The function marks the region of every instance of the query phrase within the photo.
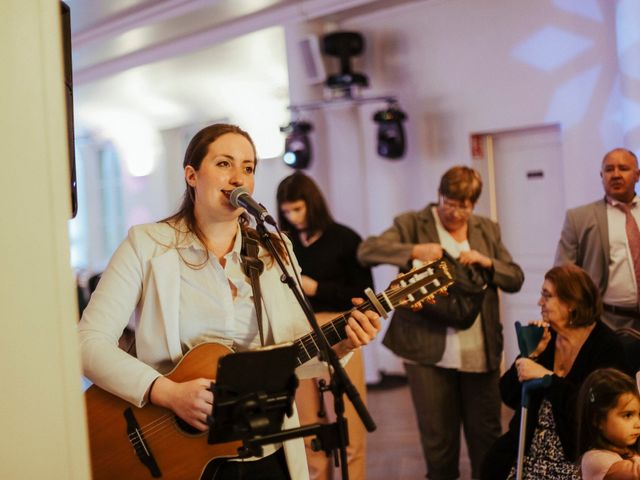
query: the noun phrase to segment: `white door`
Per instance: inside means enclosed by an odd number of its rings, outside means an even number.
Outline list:
[[[487,157],[488,172],[493,172],[493,179],[486,177],[495,197],[495,210],[502,232],[503,241],[516,261],[525,272],[525,282],[519,294],[501,294],[501,311],[504,328],[506,366],[510,366],[518,353],[514,324],[517,320],[524,324],[531,320],[541,318],[537,304],[544,274],[552,266],[565,212],[563,187],[561,147],[561,135],[559,126],[554,125],[497,133],[488,135],[489,153]]]

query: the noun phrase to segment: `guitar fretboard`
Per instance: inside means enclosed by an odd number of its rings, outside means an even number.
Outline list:
[[[372,303],[368,300],[362,304],[349,311],[342,314],[320,327],[330,346],[332,346],[347,338],[345,328],[352,310],[364,311],[372,308]],[[316,333],[312,332],[298,339],[294,342],[298,349],[297,360],[299,366],[305,363],[318,355],[319,349],[319,342]],[[387,302],[378,294],[378,299],[387,313],[393,310],[393,307],[387,309],[383,302]]]
[[[408,284],[405,280],[400,280],[400,287],[390,288],[384,292],[376,295],[375,306],[373,300],[367,300],[351,310],[343,313],[320,327],[330,346],[334,345],[346,338],[345,326],[352,311],[357,310],[363,312],[367,310],[374,310],[382,314],[381,309],[387,314],[399,306],[416,302],[416,296],[422,299],[431,296],[447,287],[452,281],[450,276],[436,275],[433,270],[427,266],[416,270],[420,272],[428,272],[426,276],[418,277],[415,272],[416,278]],[[294,341],[298,349],[297,360],[299,366],[317,356],[319,351],[319,342],[316,334],[312,332]],[[405,276],[410,276],[411,272]]]

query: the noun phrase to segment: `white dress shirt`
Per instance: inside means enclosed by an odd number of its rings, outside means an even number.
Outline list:
[[[194,237],[186,248],[180,248],[185,262],[180,263],[180,303],[179,310],[181,343],[185,352],[203,342],[216,341],[236,350],[254,349],[261,346],[251,284],[243,271],[240,256],[242,237],[239,233],[231,251],[225,255],[224,268],[214,254],[210,254],[207,262],[200,268],[192,268],[186,262],[199,266],[207,255],[203,247]],[[269,323],[263,321],[263,325],[266,345],[272,343]],[[235,296],[231,285],[235,286]]]
[[[447,328],[444,353],[441,359],[435,366],[454,369],[465,372],[482,373],[487,371],[485,348],[480,313],[470,328],[461,330],[450,327]],[[437,231],[441,246],[453,257],[457,259],[461,252],[470,250],[468,239],[458,243],[443,226],[434,206],[433,210]]]
[[[637,287],[632,258],[628,243],[626,231],[626,214],[615,206],[618,202],[613,199],[607,198],[607,214],[609,241],[609,270],[608,285],[603,297],[603,302],[612,305],[626,307],[637,307]],[[631,213],[640,226],[640,199],[636,196],[632,202]]]

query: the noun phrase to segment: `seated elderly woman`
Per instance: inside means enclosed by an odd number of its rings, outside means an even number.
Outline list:
[[[575,404],[577,392],[585,377],[598,368],[611,367],[625,370],[625,359],[622,347],[614,332],[601,322],[602,304],[598,291],[590,277],[580,268],[574,265],[563,265],[551,269],[545,275],[539,302],[542,319],[531,323],[544,328],[544,333],[536,349],[528,358],[518,358],[499,381],[503,402],[516,411],[507,432],[497,440],[485,458],[481,479],[496,480],[514,477],[519,435],[521,390],[522,382],[551,375],[552,379],[550,387],[532,392],[529,405],[525,439],[526,444],[523,474],[523,479],[579,479],[580,475],[575,461],[576,413]]]

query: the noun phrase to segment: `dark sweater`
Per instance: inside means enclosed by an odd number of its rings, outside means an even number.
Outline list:
[[[623,348],[616,334],[599,320],[580,350],[569,373],[564,378],[553,375],[551,386],[547,389],[531,392],[527,421],[526,438],[527,451],[537,423],[537,413],[544,397],[548,398],[551,403],[558,434],[565,453],[569,459],[575,460],[577,420],[577,393],[584,379],[596,369],[610,367],[625,371],[626,366]],[[506,435],[512,435],[517,444],[520,419],[521,384],[518,380],[514,363],[500,380],[500,388],[503,402],[516,411],[509,425],[509,430]],[[549,370],[553,370],[555,347],[555,334],[552,332],[552,338],[546,349],[536,361]]]
[[[301,244],[298,235],[292,235],[292,242],[294,251],[302,270],[302,274],[310,277],[318,282],[318,288],[315,296],[309,298],[311,305],[315,312],[327,311],[332,312],[340,312],[348,310],[352,307],[351,298],[364,296],[364,290],[368,287],[372,287],[373,283],[370,269],[361,266],[356,259],[356,250],[361,241],[360,236],[348,227],[334,223],[327,227],[318,240],[306,247]]]

